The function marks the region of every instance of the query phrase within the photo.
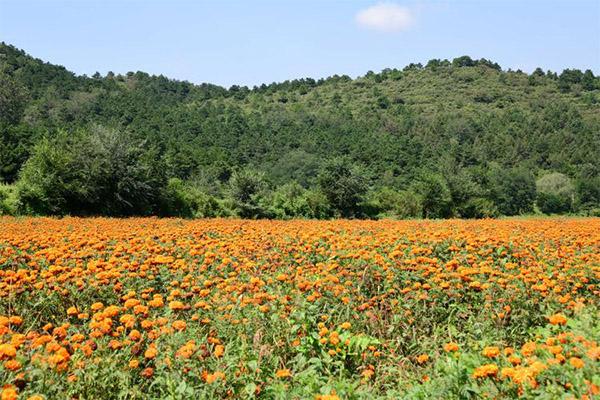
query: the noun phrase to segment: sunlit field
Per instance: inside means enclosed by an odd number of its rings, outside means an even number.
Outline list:
[[[2,399],[128,399],[229,398],[332,399],[367,398],[448,399],[491,398],[592,399],[600,394],[600,219],[520,219],[464,221],[256,221],[234,220],[0,218],[0,376]]]

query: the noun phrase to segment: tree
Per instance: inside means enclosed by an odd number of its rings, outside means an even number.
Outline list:
[[[475,61],[470,57],[465,55],[465,56],[458,57],[452,60],[452,66],[457,67],[471,67],[476,65]]]
[[[536,182],[537,197],[536,202],[541,211],[547,214],[560,213],[574,211],[575,201],[575,187],[570,178],[562,173],[555,172],[547,174],[539,178]]]
[[[28,99],[27,92],[24,86],[0,69],[0,130],[3,129],[3,126],[16,124],[20,121]]]
[[[451,216],[452,212],[452,197],[446,181],[441,175],[428,172],[421,174],[415,186],[415,191],[420,195],[424,218],[446,218]]]
[[[336,214],[345,217],[355,217],[360,215],[360,209],[359,205],[363,196],[367,190],[367,181],[364,173],[347,158],[343,157],[339,157],[328,161],[322,168],[317,180],[320,188],[323,193],[327,198],[331,206]]]
[[[531,172],[521,168],[506,169],[496,166],[490,172],[490,180],[491,198],[501,214],[510,216],[533,212],[533,206],[536,195],[536,191],[535,180]]]
[[[236,213],[243,218],[259,218],[267,216],[262,202],[267,186],[264,176],[264,173],[256,171],[252,169],[247,168],[245,169],[237,170],[233,172],[229,181],[229,194],[234,206]]]
[[[43,214],[66,214],[145,215],[156,212],[160,193],[166,182],[160,165],[155,161],[156,157],[143,147],[143,143],[134,140],[131,136],[99,126],[95,126],[88,130],[70,134],[63,131],[52,139],[46,138],[37,144],[32,155],[23,167],[18,184],[20,196],[25,208],[33,212]]]

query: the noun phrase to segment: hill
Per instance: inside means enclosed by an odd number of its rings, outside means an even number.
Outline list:
[[[234,86],[228,89],[209,84],[199,85],[141,73],[77,76],[64,68],[41,61],[12,46],[0,44],[0,179],[9,185],[0,190],[6,212],[53,214],[153,214],[190,216],[237,215],[245,217],[374,217],[378,216],[475,217],[527,213],[539,210],[546,212],[592,212],[600,206],[600,81],[591,71],[566,70],[559,74],[538,69],[531,74],[503,69],[494,62],[461,57],[369,73],[361,77],[335,76],[318,80],[307,78],[250,88]]]

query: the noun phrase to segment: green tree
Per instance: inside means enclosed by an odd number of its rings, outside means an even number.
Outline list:
[[[420,195],[424,218],[446,218],[452,216],[452,197],[446,181],[441,175],[427,172],[421,174],[415,186],[415,191]]]
[[[536,189],[535,180],[531,172],[521,168],[504,169],[498,166],[492,169],[490,173],[491,198],[501,214],[510,216],[528,213],[533,211],[533,206],[536,196]]]
[[[30,159],[24,165],[18,184],[20,196],[24,207],[33,212],[43,214],[66,214],[144,215],[156,212],[160,193],[165,183],[160,166],[155,161],[155,157],[143,148],[143,144],[126,135],[111,129],[95,126],[89,130],[72,134],[62,132],[52,139],[45,138],[37,144]]]
[[[247,168],[245,169],[237,170],[233,172],[229,180],[229,195],[232,201],[236,214],[243,218],[259,218],[267,216],[263,201],[267,187],[267,184],[263,173]]]
[[[326,162],[318,176],[318,185],[336,214],[345,217],[353,217],[360,216],[360,203],[368,188],[366,175],[346,157],[339,157]]]
[[[544,175],[536,181],[536,187],[537,195],[536,202],[541,211],[547,214],[560,213],[574,211],[575,205],[575,186],[569,177],[561,173],[555,172]]]

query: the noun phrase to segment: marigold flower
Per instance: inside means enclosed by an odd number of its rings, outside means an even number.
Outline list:
[[[185,330],[185,329],[187,325],[185,321],[179,320],[177,320],[172,323],[172,327],[176,330],[181,331]]]
[[[422,354],[416,357],[416,359],[417,363],[422,364],[426,363],[429,359],[430,358],[429,355],[426,354]]]
[[[448,342],[450,343],[446,343],[443,347],[444,351],[448,353],[451,352],[455,352],[459,350],[459,346],[457,343],[453,342]]]
[[[15,387],[11,385],[4,385],[2,389],[0,396],[0,400],[17,400],[18,398],[18,393]]]
[[[21,368],[21,364],[19,361],[12,359],[13,360],[8,360],[4,363],[4,367],[8,370],[12,371],[16,371],[20,369]]]
[[[182,310],[186,307],[185,306],[181,301],[171,301],[169,304],[169,308],[174,311],[181,310]]]
[[[555,325],[565,325],[567,321],[567,318],[562,314],[555,314],[547,318],[549,319],[550,324]]]
[[[275,376],[278,378],[284,378],[291,377],[292,375],[290,370],[288,369],[279,369],[278,371],[277,369]]]
[[[580,369],[584,367],[585,365],[584,361],[580,358],[576,357],[571,357],[569,360],[570,365],[575,368],[578,369]]]
[[[144,354],[144,357],[148,359],[154,359],[157,355],[158,354],[157,350],[155,346],[151,345],[146,350]]]
[[[473,373],[472,377],[477,379],[482,378],[493,376],[496,376],[499,370],[498,366],[497,365],[492,363],[493,364],[487,364],[476,368]]]
[[[16,348],[11,344],[6,343],[4,344],[0,344],[0,360],[6,359],[8,358],[12,358],[16,357]]]
[[[226,377],[224,373],[220,371],[215,371],[217,372],[207,374],[205,378],[206,383],[211,384],[217,381],[218,380],[225,380],[225,376]]]
[[[340,325],[340,327],[341,329],[346,330],[350,329],[352,325],[351,324],[350,322],[345,322]]]
[[[483,349],[482,354],[483,355],[486,357],[490,358],[494,358],[498,357],[500,353],[500,349],[498,347],[492,346],[488,346]]]

